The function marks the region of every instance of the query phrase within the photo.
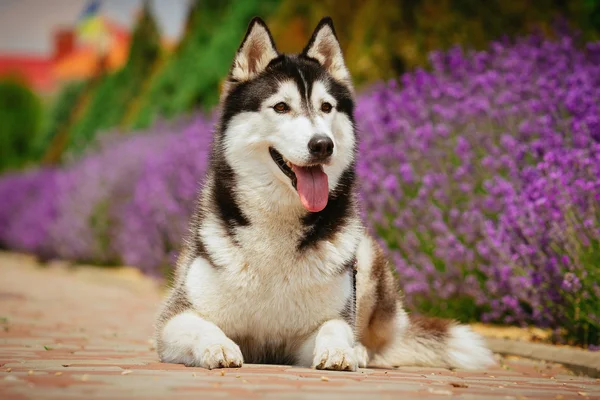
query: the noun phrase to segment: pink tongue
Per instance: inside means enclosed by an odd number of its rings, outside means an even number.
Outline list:
[[[297,183],[296,187],[303,205],[309,212],[318,212],[322,210],[326,207],[328,200],[328,194],[329,190],[328,185],[328,178],[321,166],[307,167],[301,167],[294,165],[292,167],[297,179]]]

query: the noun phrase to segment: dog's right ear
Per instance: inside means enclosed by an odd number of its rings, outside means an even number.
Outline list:
[[[279,56],[270,32],[264,21],[260,17],[255,17],[250,23],[246,34],[237,52],[232,66],[230,72],[229,80],[233,82],[245,82],[255,77],[262,72],[266,68],[270,61]]]

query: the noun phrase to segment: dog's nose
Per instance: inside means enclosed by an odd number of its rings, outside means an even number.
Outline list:
[[[319,134],[312,137],[308,143],[308,147],[311,155],[315,157],[322,158],[328,157],[332,155],[334,147],[333,141],[327,136],[322,134]]]

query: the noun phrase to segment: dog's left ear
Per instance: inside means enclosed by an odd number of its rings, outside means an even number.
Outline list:
[[[230,79],[234,82],[244,82],[254,78],[262,72],[268,65],[270,61],[279,56],[270,32],[266,24],[261,18],[255,17],[250,23],[248,27],[247,32],[237,52],[232,66],[230,72]]]
[[[302,53],[303,55],[317,60],[327,71],[333,78],[351,86],[351,80],[350,75],[343,58],[341,47],[336,35],[332,19],[329,17],[324,17],[317,26],[309,42]]]

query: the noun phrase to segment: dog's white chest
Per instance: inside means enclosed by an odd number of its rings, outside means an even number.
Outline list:
[[[268,340],[275,341],[298,337],[312,331],[326,320],[338,317],[352,291],[350,275],[343,273],[318,282],[293,274],[287,276],[279,274],[259,274],[250,265],[234,273],[213,267],[201,258],[197,258],[190,267],[186,281],[186,291],[197,313],[217,325],[230,337],[251,337],[257,340]]]

